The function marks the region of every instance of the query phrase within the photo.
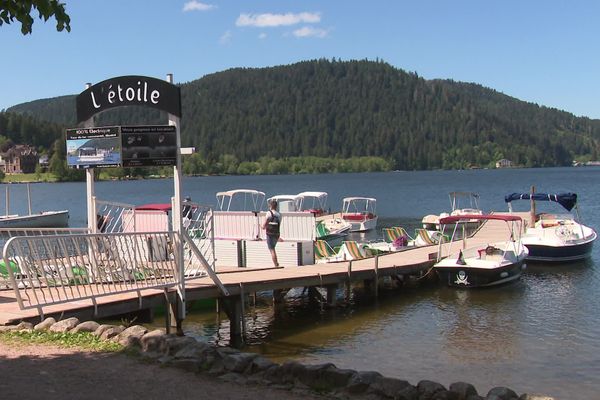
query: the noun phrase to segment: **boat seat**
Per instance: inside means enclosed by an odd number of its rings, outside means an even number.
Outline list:
[[[347,213],[342,215],[343,219],[351,221],[361,221],[365,219],[365,214],[357,213]]]

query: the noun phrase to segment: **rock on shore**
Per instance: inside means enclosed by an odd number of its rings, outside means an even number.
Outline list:
[[[149,331],[139,324],[130,327],[107,325],[100,325],[92,321],[80,322],[75,317],[56,322],[52,317],[34,326],[28,322],[13,326],[0,327],[0,331],[20,331],[47,330],[51,332],[90,332],[104,340],[114,341],[137,351],[145,359],[193,372],[212,375],[220,380],[242,385],[259,385],[288,390],[300,393],[308,393],[343,399],[358,399],[431,400],[555,400],[550,396],[526,393],[521,395],[507,387],[495,387],[486,394],[479,394],[474,386],[465,382],[452,383],[448,388],[439,383],[428,380],[422,380],[415,386],[404,380],[385,376],[373,371],[359,371],[337,368],[334,364],[306,365],[292,361],[281,364],[277,364],[257,354],[247,353],[228,347],[215,347],[190,337],[169,335],[160,330]]]

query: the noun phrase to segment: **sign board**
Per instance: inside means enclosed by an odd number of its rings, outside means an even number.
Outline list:
[[[89,119],[98,113],[116,107],[136,105],[150,107],[165,111],[170,114],[181,117],[181,100],[179,87],[165,81],[154,78],[141,76],[122,76],[109,79],[92,86],[80,93],[76,98],[77,122],[80,123]]]
[[[77,168],[114,167],[175,166],[177,159],[177,132],[175,126],[165,125],[150,125],[146,126],[122,126],[68,129],[66,134],[67,138],[67,162],[70,167]]]
[[[67,164],[72,167],[77,168],[110,167],[121,166],[121,145],[120,130],[118,126],[112,127],[81,128],[71,129],[67,129],[66,134],[67,158]]]
[[[177,144],[176,127],[167,125],[152,125],[148,126],[121,126],[122,150],[122,167],[159,166],[172,166],[176,165],[177,153]]]

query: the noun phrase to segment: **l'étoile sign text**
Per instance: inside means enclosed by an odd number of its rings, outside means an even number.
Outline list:
[[[165,81],[154,78],[141,76],[123,76],[106,80],[90,87],[77,96],[76,101],[78,123],[87,120],[98,113],[111,108],[133,105],[153,107],[180,117],[181,113],[180,88]]]

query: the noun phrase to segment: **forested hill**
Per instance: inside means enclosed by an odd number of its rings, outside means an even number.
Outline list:
[[[376,156],[391,160],[394,169],[464,168],[474,165],[484,167],[491,166],[501,158],[507,158],[520,165],[529,166],[569,165],[573,159],[597,159],[600,148],[600,121],[576,117],[569,113],[524,102],[479,85],[443,80],[426,80],[413,73],[408,73],[383,62],[314,60],[286,66],[255,69],[233,69],[210,75],[182,85],[182,137],[184,145],[196,147],[209,162],[230,153],[240,161],[254,161],[266,156],[280,159],[289,157],[308,156],[347,158],[359,156]],[[74,96],[36,101],[15,106],[6,111],[32,114],[40,119],[73,126],[75,118]],[[148,109],[126,108],[105,113],[99,124],[150,123],[165,123],[158,112]]]

